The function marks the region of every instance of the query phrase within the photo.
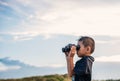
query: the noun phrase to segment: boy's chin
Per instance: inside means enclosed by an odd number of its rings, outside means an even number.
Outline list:
[[[82,57],[86,55],[83,54],[77,54],[78,57]]]
[[[78,57],[82,57],[84,56],[80,55],[77,54]]]

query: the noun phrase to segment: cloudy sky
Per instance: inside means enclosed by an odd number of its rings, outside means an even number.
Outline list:
[[[14,73],[11,71],[16,71],[15,74],[18,70],[20,72],[27,67],[33,68],[38,70],[38,68],[42,69],[46,67],[48,67],[52,69],[52,70],[55,69],[59,68],[59,71],[56,73],[66,73],[66,69],[61,70],[61,68],[66,68],[66,62],[64,55],[61,51],[62,47],[69,43],[77,43],[77,39],[81,36],[85,35],[90,36],[94,38],[96,43],[96,47],[95,51],[93,55],[96,59],[94,67],[94,74],[93,78],[101,78],[99,79],[108,78],[119,78],[120,74],[118,70],[120,62],[120,49],[119,51],[120,45],[119,47],[120,41],[120,22],[119,24],[120,18],[120,0],[34,0],[0,0],[0,71],[2,75],[0,75],[0,78],[3,78],[18,77],[22,75],[15,76],[11,76],[7,74],[11,72]],[[50,74],[49,70],[46,71],[49,71],[42,74]],[[76,55],[75,60],[75,61],[79,59]],[[27,76],[27,72],[26,74],[21,77]],[[40,73],[33,73],[35,75]],[[101,70],[104,72],[102,73],[98,73],[102,71]],[[104,74],[105,70],[107,72]],[[43,70],[39,70],[40,72]],[[56,72],[55,70],[53,73]],[[100,69],[101,66],[102,69]],[[101,76],[104,75],[106,76]]]

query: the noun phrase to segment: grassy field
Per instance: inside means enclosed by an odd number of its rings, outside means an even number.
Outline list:
[[[18,79],[0,79],[0,81],[71,81],[70,78],[69,79],[67,74],[62,75],[54,74],[56,75],[52,75],[38,76],[29,77]],[[120,81],[120,78],[119,80],[115,80],[109,79],[111,80],[91,80],[94,81]]]
[[[53,75],[39,76],[29,77],[18,79],[0,79],[0,81],[71,81],[70,78],[68,78],[67,74],[63,75],[60,75],[57,74]]]

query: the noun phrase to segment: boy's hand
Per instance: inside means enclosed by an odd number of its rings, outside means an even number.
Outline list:
[[[70,52],[65,52],[66,57],[74,57],[74,56],[76,52],[76,47],[74,46],[72,46]]]

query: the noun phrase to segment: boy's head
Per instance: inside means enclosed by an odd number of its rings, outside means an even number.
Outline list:
[[[80,49],[78,50],[77,51],[78,56],[80,57],[88,55],[91,55],[94,51],[95,47],[95,43],[93,39],[91,37],[83,36],[82,37],[78,39],[78,45],[80,45]]]

